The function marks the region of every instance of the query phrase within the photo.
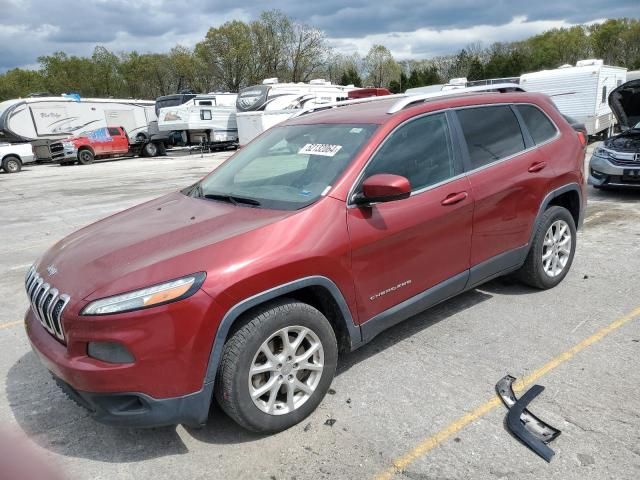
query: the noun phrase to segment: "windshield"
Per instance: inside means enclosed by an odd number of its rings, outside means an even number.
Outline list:
[[[247,206],[286,210],[300,209],[317,201],[340,175],[376,129],[377,125],[333,124],[313,124],[275,127],[250,143],[203,180],[183,192],[188,195]]]

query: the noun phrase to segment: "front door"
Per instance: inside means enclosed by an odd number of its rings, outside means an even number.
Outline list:
[[[473,210],[473,201],[468,179],[462,174],[463,168],[458,155],[452,145],[449,124],[445,113],[437,113],[420,117],[404,124],[391,133],[365,169],[361,181],[374,174],[385,173],[405,176],[412,184],[412,195],[407,199],[378,204],[368,207],[349,206],[347,219],[352,251],[352,268],[356,288],[359,322],[364,322],[400,303],[468,270]]]

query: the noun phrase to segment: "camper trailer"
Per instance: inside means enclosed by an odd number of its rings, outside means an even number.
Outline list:
[[[608,97],[611,91],[626,82],[626,68],[604,65],[602,60],[583,60],[577,62],[576,66],[566,65],[556,69],[524,74],[520,77],[520,85],[528,91],[545,93],[551,97],[562,114],[572,117],[586,126],[588,134],[593,136],[600,134],[606,137],[612,133],[615,122],[615,118],[608,104]]]
[[[237,144],[238,132],[236,121],[236,105],[237,94],[229,93],[211,93],[207,94],[193,95],[185,102],[159,108],[158,113],[158,130],[170,135],[173,142],[185,145],[205,145],[212,148],[218,148]],[[179,98],[173,101],[179,102]]]
[[[163,142],[154,126],[155,119],[155,101],[141,100],[80,98],[76,95],[37,97],[10,100],[0,103],[0,140],[13,143],[26,142],[32,143],[36,155],[39,160],[51,159],[49,144],[53,141],[75,135],[83,131],[109,127],[123,127],[131,141],[145,146],[149,143]]]
[[[297,110],[311,107],[315,105],[331,103],[348,100],[349,91],[358,89],[352,85],[348,86],[334,85],[327,81],[320,79],[312,80],[308,83],[279,83],[277,78],[265,79],[262,84],[245,88],[239,93],[236,105],[239,142],[243,146],[264,131],[294,115]]]

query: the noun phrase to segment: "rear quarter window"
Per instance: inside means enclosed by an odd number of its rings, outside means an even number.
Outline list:
[[[557,132],[556,128],[546,115],[538,108],[532,105],[518,105],[517,108],[524,121],[525,124],[530,133],[535,144],[540,144],[554,137]]]
[[[487,106],[461,109],[456,111],[467,144],[472,170],[521,152],[525,149],[524,139],[517,118],[509,105],[500,105],[498,106]]]

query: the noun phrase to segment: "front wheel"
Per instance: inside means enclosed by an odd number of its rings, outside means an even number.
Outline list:
[[[22,167],[22,162],[18,157],[12,156],[7,156],[2,162],[2,166],[3,170],[7,173],[16,173],[20,171]]]
[[[292,300],[286,299],[265,305],[254,313],[246,324],[232,335],[225,345],[216,388],[216,398],[223,410],[242,427],[258,432],[280,432],[300,422],[315,410],[324,397],[334,377],[338,354],[336,338],[330,323],[323,314],[310,305]]]
[[[541,289],[553,288],[562,281],[570,269],[574,257],[577,237],[575,224],[572,214],[566,209],[559,206],[552,206],[545,211],[534,235],[533,241],[525,263],[517,273],[520,280],[533,287]]]

